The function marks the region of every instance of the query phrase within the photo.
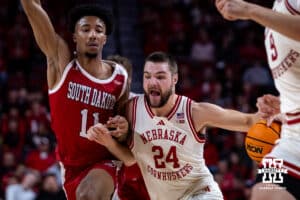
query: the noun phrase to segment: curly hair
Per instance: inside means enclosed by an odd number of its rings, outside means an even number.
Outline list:
[[[110,35],[112,33],[114,24],[113,21],[113,15],[111,11],[100,6],[101,5],[95,4],[81,4],[71,9],[71,11],[69,13],[68,21],[69,25],[69,29],[73,34],[74,32],[77,21],[83,17],[88,16],[94,16],[98,17],[104,22],[106,29],[106,35]]]

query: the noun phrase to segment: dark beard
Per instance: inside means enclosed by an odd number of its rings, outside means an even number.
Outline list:
[[[172,94],[172,89],[169,90],[164,94],[161,95],[161,99],[158,105],[152,105],[150,101],[149,95],[147,94],[145,90],[144,91],[144,92],[146,99],[148,105],[153,108],[160,108],[164,106],[167,102]]]
[[[85,55],[86,57],[91,59],[96,58],[98,54],[96,53],[90,53],[86,52]]]

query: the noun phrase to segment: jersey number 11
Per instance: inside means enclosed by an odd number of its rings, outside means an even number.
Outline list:
[[[86,138],[87,138],[87,123],[88,111],[87,109],[83,109],[82,111],[81,109],[81,117],[82,115],[81,123],[81,127],[80,136]],[[99,121],[99,113],[93,113],[92,116],[93,114],[94,121],[94,125],[98,123]]]

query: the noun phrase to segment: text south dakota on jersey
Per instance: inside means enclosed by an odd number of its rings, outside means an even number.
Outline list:
[[[72,82],[68,82],[68,87],[67,98],[72,100],[81,102],[98,108],[107,109],[113,109],[114,106],[116,101],[116,97],[113,95],[106,92],[101,91],[91,87],[77,83]]]

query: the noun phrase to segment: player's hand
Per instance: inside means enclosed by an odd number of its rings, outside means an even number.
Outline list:
[[[258,98],[257,101],[256,105],[258,109],[258,111],[263,119],[267,119],[271,117],[275,117],[273,116],[276,115],[280,113],[280,102],[279,97],[273,95],[267,94],[268,95],[264,95]]]
[[[278,113],[280,114],[276,114],[272,116],[267,119],[267,126],[269,126],[273,123],[271,122],[277,121],[275,122],[280,122],[281,124],[285,124],[287,121],[286,115],[283,113]]]
[[[224,18],[228,20],[234,20],[241,19],[246,20],[244,19],[249,19],[248,12],[249,8],[252,4],[246,2],[242,0],[215,0],[215,5],[217,9]]]
[[[109,130],[111,135],[118,139],[126,138],[129,129],[129,125],[128,122],[125,117],[118,115],[114,116],[116,117],[110,117],[106,124],[106,126]]]
[[[111,135],[107,127],[104,125],[100,123],[97,124],[89,128],[87,132],[87,138],[92,141],[94,141],[106,147],[108,147],[113,144],[114,140]]]

